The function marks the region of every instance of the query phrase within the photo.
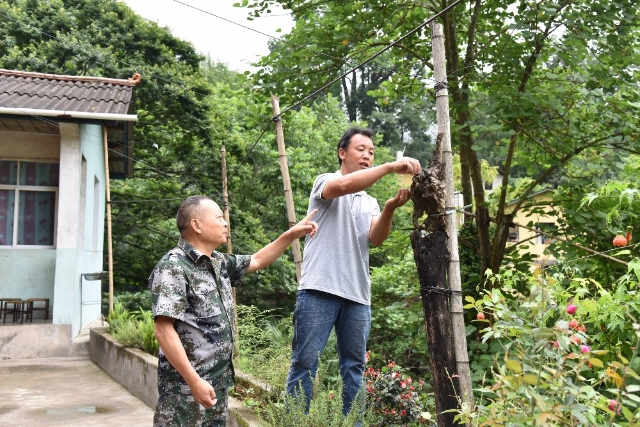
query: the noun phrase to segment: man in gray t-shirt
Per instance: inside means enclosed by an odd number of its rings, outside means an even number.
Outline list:
[[[390,234],[394,211],[410,199],[409,189],[400,189],[394,198],[388,199],[381,213],[376,200],[364,191],[384,176],[391,173],[416,175],[421,171],[420,163],[410,157],[373,167],[374,153],[373,134],[372,130],[353,127],[347,130],[338,143],[338,160],[341,168],[336,172],[323,174],[316,178],[310,197],[308,212],[318,211],[315,217],[319,229],[315,237],[305,241],[302,270],[293,321],[294,325],[291,364],[287,381],[287,393],[294,395],[304,392],[308,409],[319,358],[334,327],[336,331],[340,371],[343,382],[343,412],[347,414],[358,391],[361,387],[371,315],[371,289],[369,273],[369,244],[380,245]]]

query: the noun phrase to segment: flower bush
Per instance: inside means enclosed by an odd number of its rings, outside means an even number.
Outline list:
[[[640,311],[637,279],[631,274],[606,288],[595,281],[574,277],[566,271],[551,275],[530,275],[506,271],[498,275],[489,275],[493,287],[479,301],[468,295],[466,308],[488,313],[487,319],[478,321],[483,342],[492,342],[493,363],[487,371],[484,384],[476,390],[477,403],[475,413],[467,419],[468,414],[459,413],[461,421],[472,421],[479,425],[640,426],[640,378],[638,374],[640,326],[638,322]],[[519,291],[528,288],[529,293]]]
[[[435,426],[435,412],[433,408],[433,404],[429,404],[428,398],[424,390],[424,380],[415,381],[409,376],[403,374],[401,367],[390,361],[386,366],[379,370],[369,367],[365,370],[364,376],[366,381],[366,403],[370,425],[374,427],[391,426],[420,426],[424,425]]]

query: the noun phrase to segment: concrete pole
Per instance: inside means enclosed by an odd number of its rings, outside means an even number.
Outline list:
[[[444,164],[445,174],[446,211],[454,211],[453,214],[445,216],[446,221],[450,258],[448,266],[448,276],[449,288],[452,292],[450,299],[450,308],[457,372],[462,403],[470,409],[474,406],[463,312],[463,303],[461,289],[460,265],[458,247],[457,228],[455,211],[452,156],[449,114],[449,101],[448,96],[444,39],[442,25],[432,22],[430,26],[432,37],[433,58],[435,85],[438,136],[442,137],[441,158]]]
[[[274,122],[279,156],[280,165],[283,181],[286,205],[287,217],[290,228],[297,223],[295,213],[293,197],[290,182],[289,172],[283,133],[283,128],[280,113],[279,102],[278,97],[271,95],[274,118]],[[296,277],[298,282],[300,281],[302,260],[300,244],[298,238],[292,242],[292,247],[296,272]]]

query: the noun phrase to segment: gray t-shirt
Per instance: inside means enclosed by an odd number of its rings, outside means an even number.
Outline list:
[[[322,198],[322,191],[328,180],[342,174],[339,172],[322,174],[316,178],[310,197],[308,212],[319,209],[314,218],[320,228],[313,238],[307,237],[305,241],[302,270],[299,289],[318,290],[342,297],[366,305],[371,305],[371,289],[369,271],[369,233],[372,217],[380,215],[380,209],[375,198],[369,196],[363,191],[328,200]]]

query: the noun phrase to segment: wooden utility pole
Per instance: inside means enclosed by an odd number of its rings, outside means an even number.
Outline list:
[[[221,147],[222,187],[223,215],[228,227],[227,228],[228,234],[226,248],[227,246],[227,254],[232,254],[232,240],[230,226],[230,219],[228,197],[228,185],[226,161],[226,150],[224,144]],[[234,313],[233,331],[234,341],[234,349],[233,356],[234,362],[238,367],[240,358],[239,355],[238,325],[237,316],[237,308],[236,291],[235,287],[232,287],[232,292],[234,305],[233,309]]]
[[[271,95],[274,118],[274,122],[280,165],[284,188],[287,216],[289,227],[293,226],[297,223],[294,206],[293,196],[290,183],[290,179],[286,152],[283,133],[283,127],[280,115],[279,99],[273,95]],[[300,282],[302,258],[299,240],[295,239],[292,244],[292,247],[296,272],[296,277],[298,282]]]
[[[449,246],[448,279],[450,292],[450,303],[451,321],[454,339],[457,372],[462,403],[470,409],[473,408],[473,396],[464,322],[458,243],[455,209],[451,142],[449,116],[449,105],[444,40],[442,25],[434,22],[430,23],[432,38],[433,57],[438,135],[442,135],[442,159],[444,164],[446,204],[445,211],[453,211],[452,215],[444,215]]]
[[[110,186],[108,158],[108,143],[107,130],[105,126],[103,126],[104,157],[105,165],[106,203],[107,240],[108,260],[108,275],[109,297],[109,313],[113,312],[114,298],[113,269],[112,237],[111,201],[110,196]]]

